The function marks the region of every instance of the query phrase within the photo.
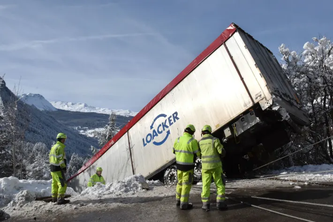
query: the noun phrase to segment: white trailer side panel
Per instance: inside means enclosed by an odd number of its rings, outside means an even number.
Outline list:
[[[172,151],[174,141],[183,134],[183,131],[187,124],[194,124],[197,130],[194,136],[199,140],[201,137],[200,132],[202,127],[207,124],[211,125],[214,131],[251,107],[253,104],[249,95],[245,88],[229,55],[224,46],[222,45],[215,51],[159,102],[141,119],[129,130],[130,141],[134,162],[134,169],[136,174],[149,175],[174,159],[174,155]],[[252,84],[252,89],[256,94],[260,93],[270,98],[270,94],[266,92],[262,92],[260,84]],[[162,131],[162,122],[169,126]],[[165,140],[160,146],[155,144]],[[256,82],[256,80],[252,75],[252,81]],[[169,135],[166,134],[169,130]]]
[[[243,69],[241,73],[246,73],[246,69],[253,72],[261,86],[264,91],[269,90],[271,94],[280,97],[275,100],[280,106],[284,108],[297,119],[304,124],[309,124],[308,118],[304,114],[298,107],[298,98],[296,94],[289,81],[285,75],[280,65],[272,53],[265,47],[255,40],[249,35],[241,30],[239,30],[234,34],[232,39],[236,40],[240,50],[244,57],[239,55],[235,56],[237,64],[240,64],[242,59],[245,58],[249,64],[248,68]],[[226,44],[229,45],[229,39]],[[263,87],[266,83],[267,87]],[[263,109],[266,108],[262,106]]]
[[[98,159],[87,169],[72,180],[71,182],[79,184],[79,188],[83,189],[86,187],[89,180],[92,175],[96,173],[96,167],[100,167],[104,168],[102,174],[106,182],[108,183],[124,179],[126,177],[133,175],[131,164],[130,155],[128,145],[127,133],[126,133],[105,153]],[[77,182],[73,181],[73,180],[78,180]]]
[[[250,61],[255,64],[262,75],[266,79],[269,89],[270,87],[271,92],[276,94],[287,100],[296,104],[296,100],[295,93],[291,86],[291,84],[287,82],[288,80],[284,74],[282,69],[280,65],[271,52],[265,47],[255,40],[249,35],[241,30],[238,30],[235,36],[239,42],[243,42],[246,44],[246,48],[241,48],[243,53],[249,55],[247,57],[248,61]]]
[[[237,31],[233,35],[225,44],[229,50],[232,57],[245,83],[248,88],[251,95],[255,103],[261,102],[263,104],[262,109],[266,109],[271,103],[272,97],[267,86],[267,84],[264,78],[261,74],[261,72],[256,66],[256,64],[250,53],[246,48],[246,46],[244,42]]]

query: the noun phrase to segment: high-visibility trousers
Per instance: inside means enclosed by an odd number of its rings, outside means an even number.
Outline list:
[[[220,167],[216,167],[218,168],[207,170],[202,170],[202,189],[201,198],[204,205],[210,203],[210,190],[211,180],[213,177],[217,190],[216,203],[225,201],[225,187],[222,181],[222,168]]]
[[[51,191],[52,197],[56,197],[60,198],[64,197],[66,192],[67,186],[66,179],[65,181],[64,173],[61,171],[54,171],[56,172],[51,172],[52,180]]]
[[[192,186],[194,170],[184,171],[177,170],[177,179],[176,196],[176,200],[179,201],[180,201],[180,206],[185,205],[183,204],[188,204],[190,191]]]

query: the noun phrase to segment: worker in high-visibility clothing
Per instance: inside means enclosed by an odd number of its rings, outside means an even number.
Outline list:
[[[192,137],[195,131],[195,127],[191,124],[186,127],[182,136],[176,139],[174,143],[173,152],[176,156],[177,176],[176,198],[177,204],[175,204],[181,208],[179,209],[186,210],[193,208],[193,204],[189,202],[189,196],[192,185],[194,173],[194,162],[196,155],[199,156],[200,154],[197,140]]]
[[[208,211],[210,210],[210,188],[212,177],[213,177],[217,190],[216,205],[219,210],[226,210],[227,206],[225,202],[225,187],[222,180],[222,176],[223,172],[222,167],[221,157],[224,157],[225,153],[223,146],[218,138],[211,136],[212,130],[210,125],[205,125],[202,129],[202,138],[199,142],[199,148],[201,153],[202,167],[202,188],[201,199],[203,204],[201,209]]]
[[[87,185],[88,187],[92,187],[97,183],[99,182],[105,185],[105,181],[102,175],[101,176],[102,172],[102,168],[101,167],[97,167],[96,172],[96,174],[92,175]]]
[[[67,138],[67,136],[63,133],[58,133],[56,138],[57,140],[56,144],[52,146],[52,147],[49,154],[49,158],[50,168],[52,179],[52,188],[51,186],[52,200],[53,202],[57,202],[57,204],[65,204],[69,202],[70,201],[64,199],[67,187],[66,178],[65,179],[66,167],[66,161],[65,146],[64,144]]]

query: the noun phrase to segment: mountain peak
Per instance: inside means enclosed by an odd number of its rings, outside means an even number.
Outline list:
[[[29,105],[35,106],[38,109],[44,111],[57,111],[58,109],[63,110],[77,112],[84,112],[97,113],[106,114],[110,115],[113,112],[117,115],[128,117],[134,116],[138,113],[128,110],[114,109],[102,108],[91,106],[85,103],[80,102],[74,103],[76,102],[52,101],[50,102],[45,99],[42,95],[38,94],[29,93],[27,94],[22,94],[20,97],[23,102]]]
[[[40,110],[51,111],[56,111],[57,109],[41,95],[39,94],[27,93],[29,94],[22,94],[20,97],[21,100],[25,103],[36,107],[36,108]]]
[[[127,116],[125,117],[134,116],[138,113],[128,110],[120,110],[114,109],[102,108],[91,106],[85,103],[82,103],[78,102],[78,103],[59,101],[51,101],[51,103],[55,108],[63,110],[78,112],[90,112],[97,113],[106,114],[110,115],[113,111],[116,115]]]
[[[27,123],[27,128],[23,128],[25,137],[24,141],[34,143],[43,142],[47,147],[51,147],[55,140],[56,135],[60,132],[65,133],[70,139],[66,143],[68,147],[66,153],[67,155],[71,155],[73,152],[83,156],[91,155],[89,149],[91,146],[98,147],[98,142],[93,138],[89,138],[80,134],[75,130],[64,125],[51,116],[44,112],[40,111],[41,110],[51,109],[56,110],[52,105],[48,103],[43,96],[36,94],[22,94],[17,102],[16,108],[18,113],[15,113],[15,118],[14,120],[23,125]],[[0,114],[2,107],[8,107],[13,106],[13,97],[16,101],[17,96],[6,87],[0,88]],[[6,118],[6,121],[14,121],[12,119]],[[2,114],[3,117],[7,114]]]

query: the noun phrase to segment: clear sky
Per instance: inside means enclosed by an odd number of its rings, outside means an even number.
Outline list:
[[[115,109],[129,109],[133,111],[139,111],[218,36],[233,21],[270,49],[280,61],[278,47],[284,42],[290,49],[301,51],[305,42],[312,41],[312,37],[325,36],[333,40],[332,0],[311,1],[306,0],[183,0],[13,0],[0,0],[0,69],[1,75],[5,74],[5,81],[12,91],[15,85],[21,93],[38,93],[50,101],[84,102],[93,106]]]

